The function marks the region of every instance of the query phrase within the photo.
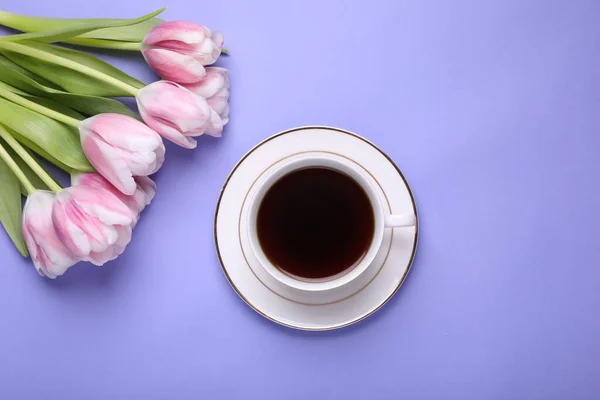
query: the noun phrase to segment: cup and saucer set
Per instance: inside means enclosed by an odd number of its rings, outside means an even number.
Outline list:
[[[268,138],[249,151],[236,165],[223,186],[216,209],[214,231],[217,254],[224,273],[235,292],[255,311],[266,318],[287,327],[310,331],[331,330],[347,326],[362,320],[376,312],[396,293],[406,278],[414,258],[417,246],[418,226],[417,211],[413,195],[403,174],[390,157],[372,143],[356,134],[338,128],[311,126],[291,129]],[[370,204],[369,223],[369,241],[359,257],[344,270],[331,276],[314,278],[296,275],[279,263],[261,241],[262,213],[270,213],[269,209],[262,211],[261,204],[283,178],[309,168],[317,168],[331,170],[348,177],[361,188],[366,204]],[[288,238],[289,232],[280,235]],[[348,199],[349,208],[353,199]]]

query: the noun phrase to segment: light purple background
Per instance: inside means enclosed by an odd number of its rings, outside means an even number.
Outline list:
[[[125,255],[101,269],[82,264],[54,282],[38,277],[29,261],[21,259],[4,234],[0,234],[0,399],[600,399],[600,210],[600,3],[596,0],[423,1],[275,1],[107,0],[86,2],[2,0],[3,10],[59,17],[136,16],[167,4],[166,19],[190,19],[224,31],[230,55],[218,62],[232,71],[231,121],[222,139],[202,138],[195,152],[168,146],[167,162],[156,178],[160,190],[143,218]],[[236,296],[221,272],[213,245],[213,214],[220,187],[237,160],[257,142],[283,129],[312,124],[336,126],[357,132],[378,144],[398,162],[414,190],[421,217],[420,243],[413,269],[398,295],[376,315],[355,326],[335,332],[307,333],[280,327],[257,315]],[[138,56],[121,59],[102,55],[148,83],[155,78]]]

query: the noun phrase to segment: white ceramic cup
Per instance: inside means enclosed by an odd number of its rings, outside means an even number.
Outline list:
[[[262,179],[257,182],[258,187],[250,199],[247,225],[247,232],[251,249],[260,264],[271,276],[284,285],[298,290],[311,292],[332,290],[349,284],[355,280],[369,268],[381,247],[385,228],[410,227],[416,224],[416,215],[391,215],[385,212],[382,201],[364,171],[351,162],[343,158],[323,153],[318,155],[306,155],[283,162],[265,175]],[[370,247],[358,263],[339,274],[331,277],[320,279],[310,279],[298,277],[283,272],[269,261],[260,244],[257,233],[257,218],[259,207],[265,195],[275,182],[284,176],[294,171],[311,167],[319,167],[332,169],[345,174],[350,177],[362,187],[370,200],[374,215],[374,231]]]

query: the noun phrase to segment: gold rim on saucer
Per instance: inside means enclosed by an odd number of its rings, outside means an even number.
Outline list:
[[[271,321],[283,326],[295,329],[310,331],[324,331],[342,328],[353,324],[362,321],[376,312],[382,307],[393,297],[404,282],[412,266],[416,252],[418,241],[418,217],[416,203],[411,189],[406,179],[399,168],[391,158],[391,157],[377,146],[368,140],[354,133],[338,128],[323,126],[306,126],[286,130],[276,134],[266,139],[259,143],[246,153],[236,164],[229,174],[221,189],[217,203],[214,221],[214,237],[216,253],[223,272],[230,285],[242,300],[250,307],[259,314]],[[226,269],[221,255],[217,238],[217,223],[222,196],[231,178],[238,168],[246,159],[251,154],[260,147],[274,139],[287,134],[299,131],[313,129],[321,129],[334,131],[346,134],[356,138],[366,143],[371,146],[379,152],[392,164],[405,184],[408,190],[416,219],[415,229],[414,244],[408,265],[396,288],[392,292],[385,300],[369,313],[347,323],[331,327],[321,328],[308,328],[284,323],[269,316],[256,307],[241,293],[233,282]],[[253,269],[249,264],[248,268]]]

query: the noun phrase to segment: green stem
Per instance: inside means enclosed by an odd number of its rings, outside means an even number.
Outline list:
[[[0,157],[7,165],[15,175],[25,189],[28,195],[36,191],[35,187],[33,185],[27,178],[23,172],[16,163],[11,157],[4,147],[0,143]]]
[[[137,42],[126,42],[113,40],[99,39],[85,38],[79,37],[76,37],[66,40],[66,42],[82,46],[99,48],[115,50],[136,51],[141,51],[141,43]]]
[[[76,119],[66,115],[45,107],[27,99],[11,91],[0,85],[0,96],[14,103],[39,113],[55,120],[59,121],[77,128],[79,127],[80,121]]]
[[[12,42],[0,41],[0,49],[3,49],[32,57],[71,69],[82,73],[130,93],[132,96],[136,96],[139,90],[136,88],[120,80],[82,64],[66,59],[62,57],[20,44]]]
[[[229,55],[229,51],[227,49],[223,48],[221,51],[222,54]]]
[[[0,136],[21,158],[39,177],[54,193],[63,190],[61,186],[57,184],[54,180],[13,136],[6,130],[0,126]]]
[[[0,9],[0,22],[4,25],[6,25],[9,20],[10,22],[10,19],[13,14],[5,11],[1,11]]]

